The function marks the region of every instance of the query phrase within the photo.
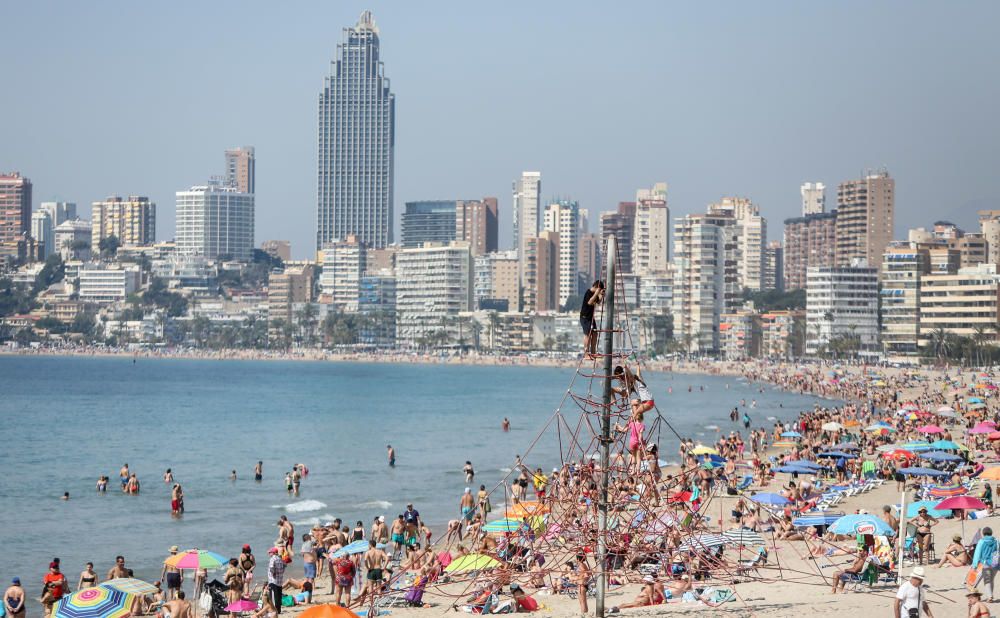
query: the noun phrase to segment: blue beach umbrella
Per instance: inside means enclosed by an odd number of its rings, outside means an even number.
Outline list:
[[[844,516],[836,520],[828,530],[836,534],[848,535],[857,534],[890,535],[895,534],[895,531],[883,520],[875,516],[867,514],[853,514]]]
[[[938,447],[936,447],[929,443],[925,442],[910,442],[898,446],[897,448],[913,452],[920,452],[934,450],[943,450]]]
[[[774,506],[782,506],[790,504],[790,501],[778,494],[765,492],[756,494],[750,497],[751,500],[758,503]]]
[[[830,458],[838,458],[842,457],[846,459],[850,459],[858,457],[857,455],[841,451],[830,451],[817,454],[817,457]]]
[[[803,436],[799,433],[795,431],[788,431],[780,434],[781,437],[792,438],[798,438]]]
[[[785,463],[784,465],[787,465],[804,468],[812,470],[820,470],[823,466],[816,462],[811,461],[807,460],[792,460]]]
[[[901,468],[897,470],[898,473],[910,476],[934,476],[938,477],[947,476],[951,476],[951,474],[947,472],[923,467],[910,467],[906,468]]]
[[[929,447],[935,450],[959,450],[961,447],[957,444],[951,441],[945,440],[939,440],[932,443],[930,443]]]
[[[809,468],[796,466],[790,464],[788,465],[782,466],[772,469],[778,473],[782,473],[812,475],[815,471]]]
[[[337,558],[345,556],[365,553],[369,548],[369,542],[366,540],[358,540],[347,545],[334,552],[333,557]],[[375,548],[383,549],[385,548],[385,544],[377,544]]]
[[[982,399],[978,397],[970,397],[966,399],[968,403],[984,403]]]
[[[828,526],[845,515],[842,513],[821,513],[819,514],[813,514],[797,517],[792,520],[793,525],[797,527],[820,526]]]
[[[931,451],[921,454],[919,457],[923,459],[927,459],[933,461],[961,461],[962,457],[942,451]]]

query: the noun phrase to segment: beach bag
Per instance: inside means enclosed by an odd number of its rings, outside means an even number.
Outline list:
[[[208,613],[212,608],[212,596],[207,592],[203,592],[199,599],[198,604],[198,608],[203,612]]]
[[[996,569],[1000,564],[1000,548],[997,548],[994,543],[994,548],[992,553],[988,561],[990,568]]]
[[[966,576],[965,581],[966,585],[971,589],[975,587],[977,581],[978,581],[982,566],[979,567],[970,569]]]

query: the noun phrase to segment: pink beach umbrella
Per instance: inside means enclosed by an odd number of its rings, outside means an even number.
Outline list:
[[[944,430],[940,427],[936,425],[926,425],[919,428],[916,431],[927,434],[932,434],[943,433]]]
[[[979,510],[989,508],[986,504],[979,499],[972,496],[964,495],[946,498],[939,503],[933,508],[940,510],[957,509],[968,510]],[[962,530],[964,538],[964,523],[965,519],[963,517],[962,522]]]
[[[987,434],[991,433],[995,431],[994,427],[984,423],[980,423],[968,431],[969,434]]]
[[[225,612],[236,613],[242,613],[255,611],[259,608],[257,603],[248,599],[241,599],[232,603],[231,603],[225,607]]]

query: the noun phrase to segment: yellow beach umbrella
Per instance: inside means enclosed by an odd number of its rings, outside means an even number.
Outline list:
[[[702,445],[698,445],[690,451],[691,454],[696,455],[702,455],[709,454],[718,455],[719,453],[716,449]]]
[[[444,570],[448,572],[458,573],[462,572],[483,570],[483,569],[499,567],[501,563],[495,559],[487,555],[481,554],[470,554],[454,559]]]

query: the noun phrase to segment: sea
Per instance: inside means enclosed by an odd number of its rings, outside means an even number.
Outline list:
[[[481,483],[491,489],[504,479],[518,455],[530,466],[551,470],[575,439],[589,447],[592,437],[580,421],[579,401],[567,393],[599,398],[600,391],[572,368],[433,364],[209,360],[116,357],[0,356],[0,544],[0,584],[20,576],[30,596],[37,596],[49,561],[58,556],[73,587],[85,563],[91,561],[102,579],[120,553],[138,578],[157,580],[169,546],[207,549],[232,557],[248,542],[260,559],[277,536],[276,522],[284,514],[295,524],[297,537],[316,523],[340,517],[349,526],[384,514],[390,522],[410,501],[437,533],[459,513],[459,501],[466,484],[462,466],[469,460],[476,470],[473,494]],[[662,415],[680,435],[711,443],[722,432],[740,429],[727,416],[743,400],[755,426],[771,427],[775,419],[788,420],[821,400],[727,377],[647,372],[646,377]],[[162,479],[168,467],[184,489],[186,511],[182,517],[171,517],[170,488]],[[121,493],[117,470],[125,463],[138,475],[142,491],[135,497]],[[677,460],[678,438],[662,423],[657,435],[663,460]],[[283,477],[298,462],[309,467],[297,497],[287,493]],[[102,495],[94,489],[99,475],[110,476],[109,491]],[[253,465],[263,460],[264,480],[253,481]],[[388,467],[386,445],[396,448],[396,466]],[[504,417],[510,419],[510,432],[500,430]]]

